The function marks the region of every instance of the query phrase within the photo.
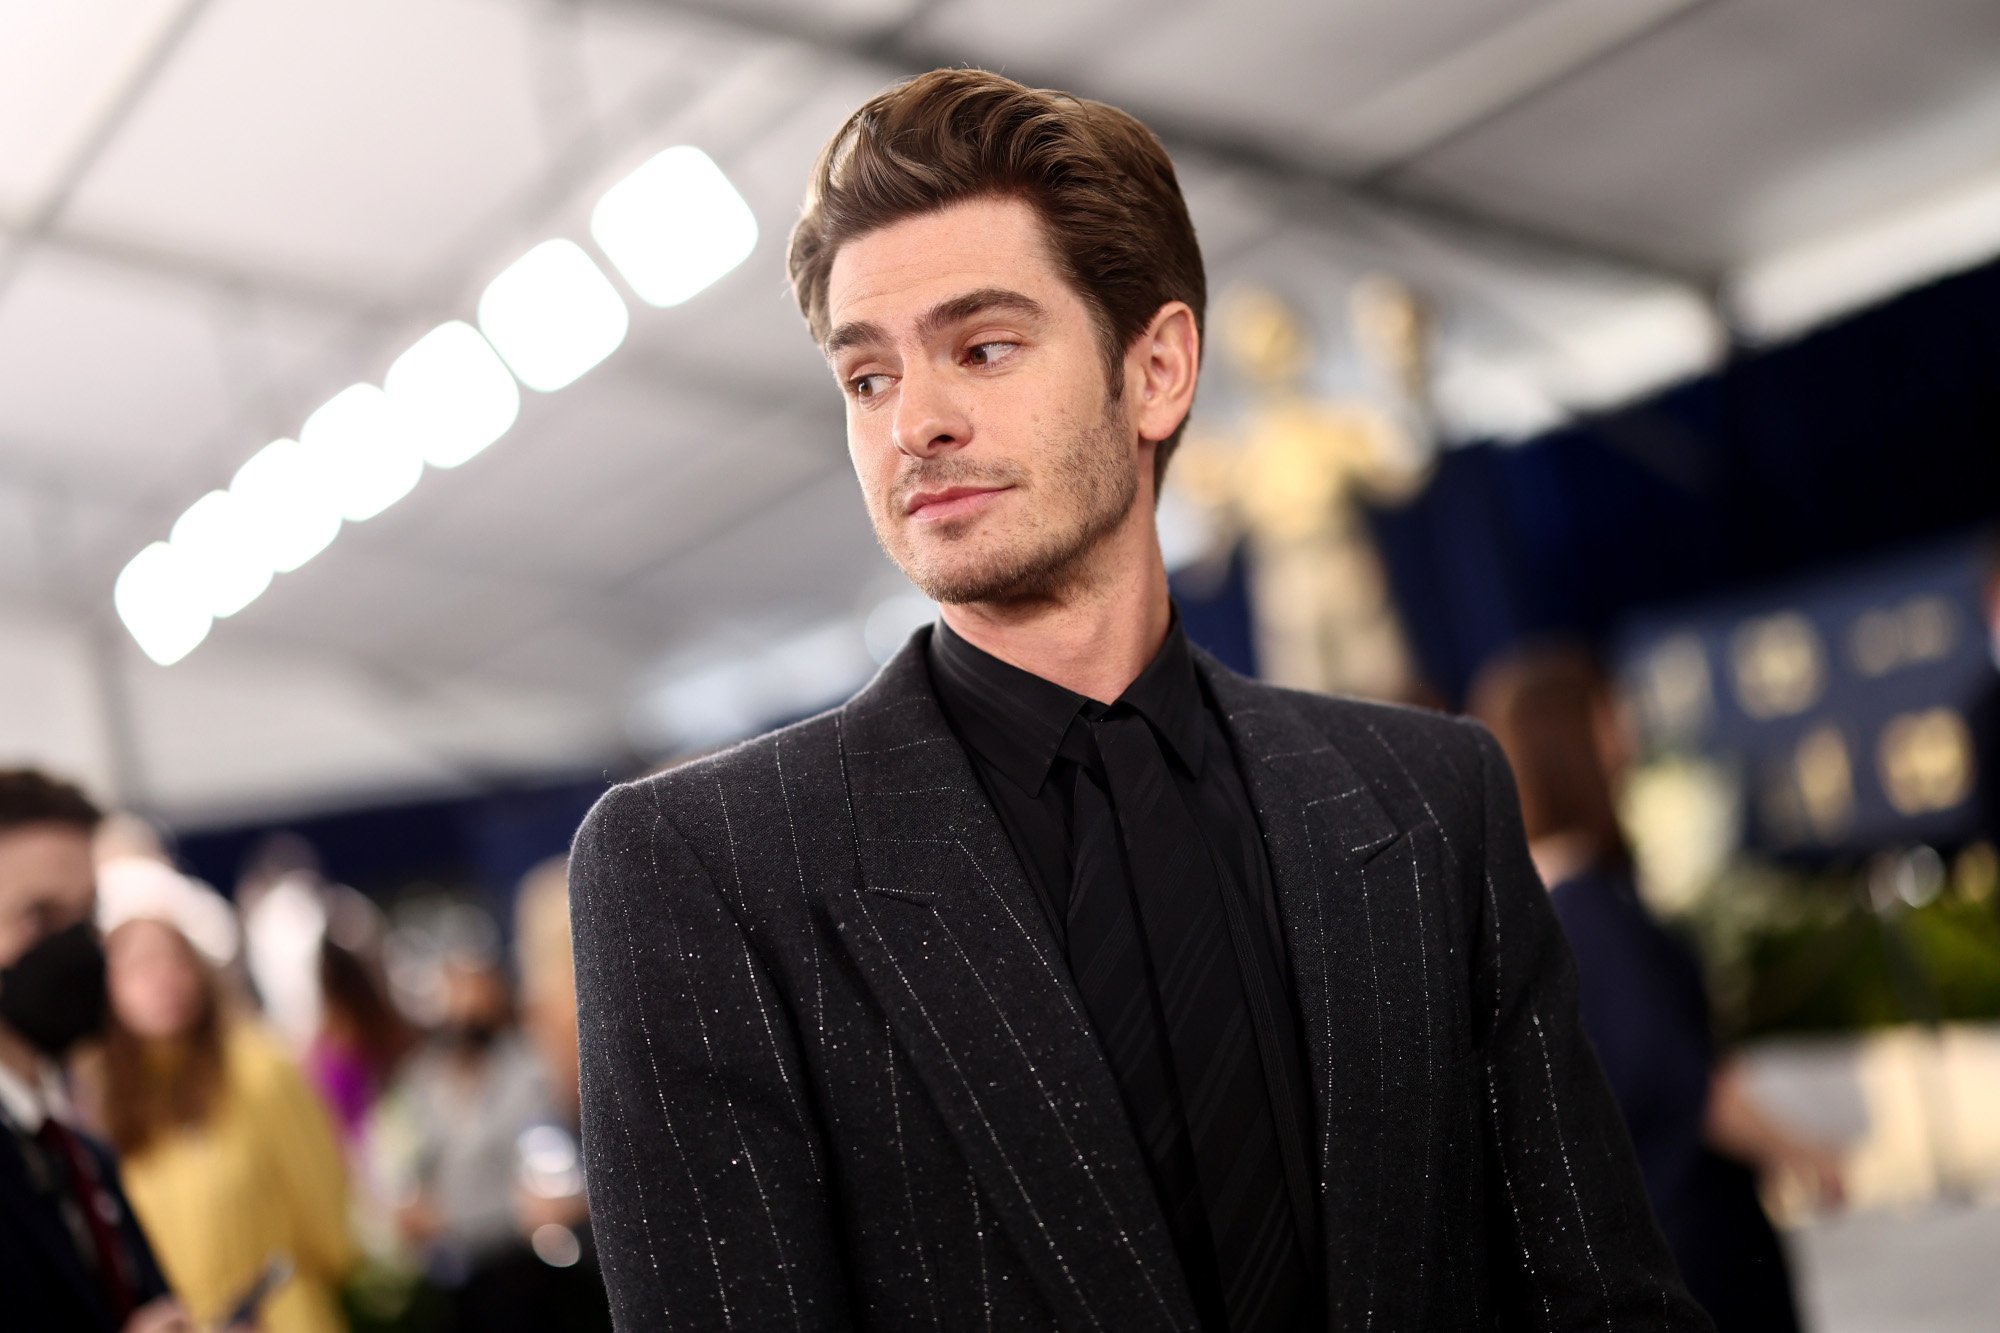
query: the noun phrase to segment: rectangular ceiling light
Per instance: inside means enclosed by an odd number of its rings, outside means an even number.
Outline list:
[[[169,666],[181,660],[207,637],[213,619],[187,570],[182,556],[166,542],[153,542],[132,559],[119,575],[114,587],[114,605],[118,615],[143,652],[158,665]]]
[[[424,463],[399,412],[380,387],[363,383],[342,390],[308,417],[298,436],[335,507],[347,521],[358,522],[372,518],[409,493],[420,477]]]
[[[299,568],[333,542],[343,518],[316,476],[311,457],[298,441],[282,438],[265,446],[237,471],[228,490],[242,503],[241,515],[248,531],[274,573],[287,573]]]
[[[479,328],[523,385],[545,393],[566,387],[611,354],[623,341],[629,326],[629,311],[614,286],[578,244],[566,239],[552,239],[534,247],[489,283],[478,303]]]
[[[384,389],[427,464],[449,469],[468,461],[505,433],[519,415],[520,393],[513,376],[480,333],[464,321],[452,321],[435,328],[398,357],[384,377]]]
[[[257,540],[244,503],[228,491],[211,491],[195,502],[173,525],[169,541],[210,614],[219,619],[229,617],[253,602],[270,585],[273,569]]]
[[[670,307],[684,302],[740,265],[754,251],[759,231],[750,207],[713,160],[698,148],[680,145],[659,153],[605,193],[591,215],[591,235],[639,296],[654,307]]]

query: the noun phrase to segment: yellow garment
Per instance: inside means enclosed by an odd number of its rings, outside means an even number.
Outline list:
[[[337,1333],[345,1327],[334,1294],[354,1260],[341,1156],[326,1112],[293,1062],[273,1038],[251,1027],[238,1025],[225,1038],[223,1088],[211,1114],[202,1125],[167,1134],[119,1163],[126,1191],[171,1287],[199,1326],[219,1323],[275,1256],[286,1258],[297,1273],[267,1299],[256,1327],[263,1333]]]

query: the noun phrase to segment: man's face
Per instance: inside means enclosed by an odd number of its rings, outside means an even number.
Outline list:
[[[43,938],[90,918],[94,906],[95,876],[90,835],[82,830],[62,823],[36,823],[0,832],[0,969],[11,965]]]
[[[849,448],[879,543],[926,596],[943,603],[1034,601],[1058,595],[1079,581],[1093,552],[1130,514],[1149,483],[1153,449],[1132,429],[1121,383],[1108,392],[1101,343],[1088,306],[1057,271],[1035,210],[1016,199],[978,199],[886,226],[845,244],[832,262],[828,290],[828,360],[846,396]]]
[[[463,961],[447,961],[443,973],[443,1021],[447,1026],[486,1027],[499,1028],[505,1024],[508,1008],[508,989],[505,976],[496,965]]]

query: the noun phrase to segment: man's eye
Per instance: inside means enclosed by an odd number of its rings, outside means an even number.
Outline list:
[[[851,394],[858,399],[869,399],[877,395],[881,388],[879,381],[884,377],[878,374],[870,374],[856,377],[848,382],[848,387]]]
[[[969,349],[966,355],[968,361],[975,365],[990,365],[1012,354],[1019,344],[1001,341],[996,341],[976,345]]]

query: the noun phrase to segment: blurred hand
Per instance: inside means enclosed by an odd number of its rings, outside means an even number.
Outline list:
[[[122,1333],[197,1333],[196,1327],[176,1300],[170,1297],[162,1297],[149,1303],[135,1312],[124,1325]]]
[[[1769,1161],[1768,1167],[1786,1185],[1800,1193],[1812,1209],[1830,1210],[1840,1208],[1846,1201],[1845,1170],[1841,1154],[1830,1146],[1816,1142],[1792,1141]]]
[[[1765,1111],[1751,1092],[1741,1063],[1732,1059],[1714,1072],[1704,1123],[1704,1138],[1712,1148],[1753,1168],[1784,1197],[1813,1210],[1841,1207],[1846,1196],[1842,1156],[1838,1147],[1794,1131],[1793,1127]]]

